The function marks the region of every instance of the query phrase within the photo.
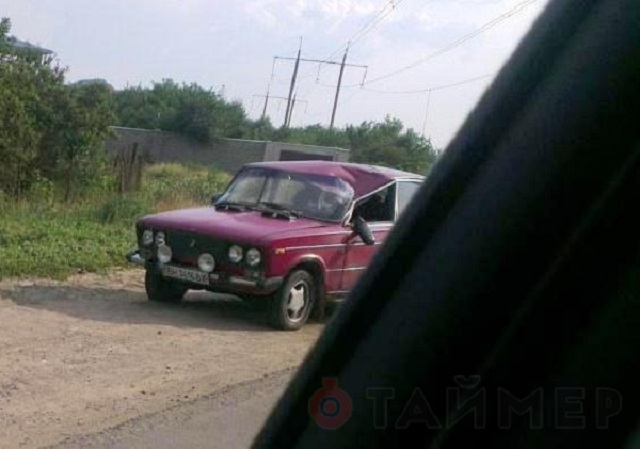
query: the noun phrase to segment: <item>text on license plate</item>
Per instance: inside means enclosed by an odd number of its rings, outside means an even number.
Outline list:
[[[205,285],[209,285],[209,274],[200,271],[175,267],[171,266],[166,266],[162,268],[162,273],[164,276],[173,278],[197,284]]]

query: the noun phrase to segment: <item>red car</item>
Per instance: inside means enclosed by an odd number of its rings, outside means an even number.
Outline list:
[[[231,181],[225,192],[214,196],[211,207],[171,211],[143,217],[136,223],[139,249],[129,254],[128,260],[146,267],[145,287],[149,300],[165,302],[180,301],[187,289],[202,289],[235,294],[244,299],[269,302],[269,321],[280,330],[296,330],[303,326],[313,310],[322,310],[326,300],[342,299],[350,291],[408,202],[424,180],[423,176],[378,166],[320,161],[250,163],[244,166]]]

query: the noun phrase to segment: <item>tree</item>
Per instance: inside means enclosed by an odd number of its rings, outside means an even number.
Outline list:
[[[274,138],[276,130],[273,126],[269,117],[265,117],[254,121],[249,119],[245,120],[244,130],[244,137],[248,139],[255,140],[268,141],[275,140]]]
[[[343,130],[337,129],[330,129],[317,124],[302,128],[290,128],[287,133],[286,142],[305,144],[338,147],[347,147],[350,143],[347,136]]]
[[[30,113],[29,107],[36,94],[26,79],[20,76],[23,71],[8,66],[2,62],[0,69],[0,158],[0,189],[12,196],[19,196],[28,185],[31,177],[32,167],[37,155],[37,148],[40,134],[33,117]]]
[[[0,54],[6,54],[9,48],[7,41],[8,37],[11,27],[11,23],[10,19],[5,17],[6,18],[0,18]]]
[[[63,181],[65,201],[69,201],[72,196],[74,186],[85,184],[92,180],[101,167],[101,145],[110,134],[109,127],[113,121],[113,114],[111,106],[111,93],[109,87],[102,84],[88,84],[67,88],[59,106],[61,113],[58,117],[62,120],[56,126],[57,139],[56,144],[50,148],[50,155],[55,158],[55,176]]]
[[[20,196],[29,186],[31,182],[38,174],[37,159],[40,146],[44,133],[43,124],[47,124],[47,92],[62,86],[61,70],[51,65],[48,59],[36,58],[28,54],[14,52],[11,46],[7,44],[8,34],[11,28],[11,21],[5,18],[0,21],[0,161],[0,189],[12,196]]]
[[[159,129],[175,132],[200,142],[207,142],[220,137],[240,138],[244,136],[247,118],[243,106],[237,102],[227,102],[217,94],[194,83],[179,85],[168,78],[159,83],[155,83],[150,90],[141,87],[126,89],[115,94],[117,123],[122,126],[150,129]]]
[[[52,180],[64,179],[65,198],[70,199],[73,185],[91,177],[100,164],[98,155],[102,142],[108,134],[109,126],[113,121],[110,99],[112,94],[106,85],[91,83],[78,86],[68,86],[64,84],[64,70],[55,64],[52,57],[23,51],[14,52],[11,46],[3,45],[10,30],[10,21],[4,18],[0,23],[0,161],[0,189],[12,196],[18,197],[29,188],[35,178],[43,176]]]
[[[436,153],[430,141],[417,134],[413,129],[405,130],[401,121],[396,118],[387,117],[384,122],[378,123],[366,122],[357,127],[347,127],[347,133],[350,139],[353,160],[357,162],[363,162],[390,166],[406,171],[424,174],[436,158]]]
[[[405,129],[401,121],[396,118],[387,117],[384,122],[365,122],[357,126],[350,125],[343,129],[329,129],[319,125],[314,125],[303,128],[278,129],[274,134],[275,139],[293,143],[341,147],[350,149],[352,162],[367,163],[392,167],[411,172],[425,174],[436,158],[436,153],[430,141],[419,135],[412,129]]]

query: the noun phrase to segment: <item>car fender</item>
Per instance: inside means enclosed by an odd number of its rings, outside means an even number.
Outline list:
[[[289,260],[286,271],[286,275],[301,266],[315,265],[317,272],[312,274],[321,276],[321,279],[324,284],[324,279],[326,271],[326,265],[323,259],[319,256],[315,254],[301,254]]]

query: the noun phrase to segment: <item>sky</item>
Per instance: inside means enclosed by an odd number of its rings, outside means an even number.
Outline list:
[[[194,82],[223,94],[229,100],[241,101],[252,119],[260,117],[267,91],[274,97],[287,97],[294,62],[273,57],[295,57],[301,44],[303,58],[340,62],[348,41],[352,41],[346,64],[365,67],[345,67],[336,118],[336,126],[383,120],[387,115],[399,118],[404,124],[429,138],[437,148],[445,148],[497,73],[549,0],[90,0],[0,0],[0,15],[12,19],[12,34],[19,38],[55,51],[60,63],[68,68],[68,80],[104,78],[118,89],[133,85],[150,86],[152,82],[170,78],[178,82]],[[340,66],[302,62],[298,76],[297,101],[291,121],[291,126],[329,125]],[[271,99],[267,112],[276,127],[283,123],[286,100]]]

